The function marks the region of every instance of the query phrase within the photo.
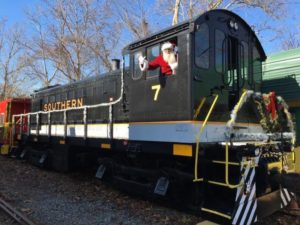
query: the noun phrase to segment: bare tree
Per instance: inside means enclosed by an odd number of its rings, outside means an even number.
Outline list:
[[[24,62],[22,59],[24,52],[21,44],[22,34],[23,33],[19,27],[15,26],[11,28],[7,28],[6,22],[2,20],[0,24],[0,88],[0,100],[12,97],[21,96],[25,95],[21,88],[25,87],[25,83],[26,77],[23,76],[22,71],[25,66]]]
[[[34,29],[35,34],[28,40],[24,42],[24,46],[27,52],[26,56],[24,59],[27,65],[26,69],[26,73],[28,76],[41,82],[43,86],[47,87],[57,78],[58,70],[55,65],[54,61],[51,59],[51,55],[49,55],[50,50],[47,42],[47,38],[49,34],[48,30],[46,29],[46,25],[44,24],[42,19],[41,19],[43,15],[43,11],[40,7],[36,7],[34,14],[27,12],[27,16],[32,25]]]
[[[190,19],[197,15],[202,13],[205,11],[215,9],[227,9],[236,11],[243,8],[256,8],[261,10],[269,16],[273,18],[278,18],[282,17],[282,13],[285,12],[285,7],[287,2],[283,0],[228,0],[230,1],[224,0],[209,0],[211,1],[203,0],[158,0],[157,5],[162,14],[167,15],[173,15],[173,19],[177,17],[177,21],[188,19]],[[178,7],[179,9],[179,13],[175,12]]]
[[[287,50],[291,49],[298,48],[300,47],[300,28],[297,29],[292,31],[288,31],[283,34],[282,35],[281,40],[282,38],[282,48],[283,50]]]
[[[172,25],[174,25],[178,23],[178,19],[179,13],[180,1],[182,0],[176,0],[174,10],[173,20],[172,21]]]
[[[112,0],[111,2],[114,9],[114,13],[115,15],[122,23],[133,36],[134,38],[138,39],[142,38],[146,36],[150,33],[149,22],[149,18],[151,12],[148,10],[151,9],[151,5],[142,0]]]
[[[34,48],[29,49],[32,53],[31,62],[33,72],[44,81],[44,85],[49,85],[53,80],[62,76],[66,77],[69,81],[79,80],[85,77],[99,73],[100,71],[111,70],[110,60],[112,51],[117,45],[119,36],[119,30],[115,22],[110,19],[110,8],[106,1],[94,0],[42,0],[43,6],[39,12],[34,11],[29,14],[29,18],[34,26],[36,31],[34,39],[35,44]]]

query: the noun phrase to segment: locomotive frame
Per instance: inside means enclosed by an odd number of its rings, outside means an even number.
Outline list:
[[[57,170],[66,171],[82,162],[91,163],[98,157],[99,165],[96,176],[101,179],[108,179],[128,190],[177,199],[177,203],[192,206],[197,211],[217,221],[228,224],[251,224],[261,217],[285,206],[292,199],[292,194],[278,184],[274,185],[268,181],[270,170],[279,175],[285,166],[292,170],[294,159],[287,161],[282,160],[291,154],[294,136],[287,112],[280,114],[286,124],[278,131],[265,131],[259,122],[261,116],[255,105],[259,100],[263,106],[263,95],[244,90],[260,91],[262,71],[261,64],[266,58],[264,51],[258,39],[247,23],[238,16],[226,10],[215,10],[204,13],[197,18],[164,30],[129,45],[123,49],[124,61],[122,68],[106,74],[89,78],[67,85],[48,88],[35,92],[32,96],[32,113],[16,115],[13,118],[15,142],[13,150],[21,152],[21,156],[40,166],[48,166]],[[165,77],[159,70],[143,72],[139,70],[137,61],[138,55],[146,55],[149,60],[159,54],[160,45],[168,40],[176,43],[178,50],[178,69],[175,75]],[[27,132],[22,132],[26,120]]]

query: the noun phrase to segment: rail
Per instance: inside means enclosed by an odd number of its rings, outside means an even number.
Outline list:
[[[0,208],[10,216],[17,222],[20,224],[25,225],[37,225],[39,224],[30,219],[19,211],[14,207],[6,201],[4,199],[2,195],[0,193]]]
[[[229,180],[229,165],[233,165],[244,166],[248,164],[249,162],[248,160],[246,164],[244,163],[237,163],[229,162],[229,151],[228,142],[226,142],[225,147],[225,160],[224,162],[222,161],[218,163],[225,164],[225,183],[209,180],[208,183],[214,184],[216,185],[228,187],[228,188],[233,189],[240,187],[244,185],[244,179],[243,181],[244,173],[242,176],[239,183],[237,184],[231,184]]]
[[[199,115],[204,104],[206,100],[206,97],[205,97],[201,99],[199,106],[198,106],[193,118],[195,121]]]
[[[214,95],[215,98],[214,99],[211,106],[201,127],[197,137],[196,139],[197,139],[196,147],[195,158],[194,176],[194,178],[193,182],[198,182],[203,181],[203,178],[198,178],[198,165],[199,149],[200,139],[205,127],[208,120],[214,108],[219,97],[219,95]]]

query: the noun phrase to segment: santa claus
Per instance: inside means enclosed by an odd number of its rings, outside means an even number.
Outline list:
[[[165,42],[161,48],[162,52],[163,53],[158,56],[152,61],[149,62],[142,56],[139,57],[139,65],[141,70],[144,71],[149,70],[153,70],[159,67],[161,68],[161,70],[162,74],[167,75],[165,76],[171,75],[176,73],[176,70],[178,66],[177,58],[175,53],[173,44],[169,42]]]

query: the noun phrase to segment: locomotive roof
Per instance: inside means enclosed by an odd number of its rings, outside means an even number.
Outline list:
[[[87,77],[81,80],[75,81],[71,83],[67,83],[62,85],[54,85],[35,90],[33,94],[37,94],[51,92],[59,89],[63,89],[67,87],[70,88],[72,88],[72,86],[76,86],[79,83],[85,83],[94,82],[98,80],[108,78],[112,76],[117,75],[119,76],[120,72],[120,70],[114,70],[116,71],[112,71],[93,76]]]
[[[198,20],[209,15],[212,15],[216,13],[226,14],[234,18],[239,21],[242,25],[248,29],[254,38],[255,38],[258,45],[259,51],[260,51],[262,55],[264,60],[266,59],[266,55],[264,49],[263,49],[261,44],[255,33],[249,25],[238,15],[228,10],[222,9],[217,9],[213,10],[207,11],[200,15],[192,19],[184,21],[174,26],[172,26],[151,34],[144,38],[133,42],[128,45],[123,49],[123,53],[143,46],[156,41],[156,40],[161,39],[186,30],[189,32],[193,32],[194,30],[194,23]]]

